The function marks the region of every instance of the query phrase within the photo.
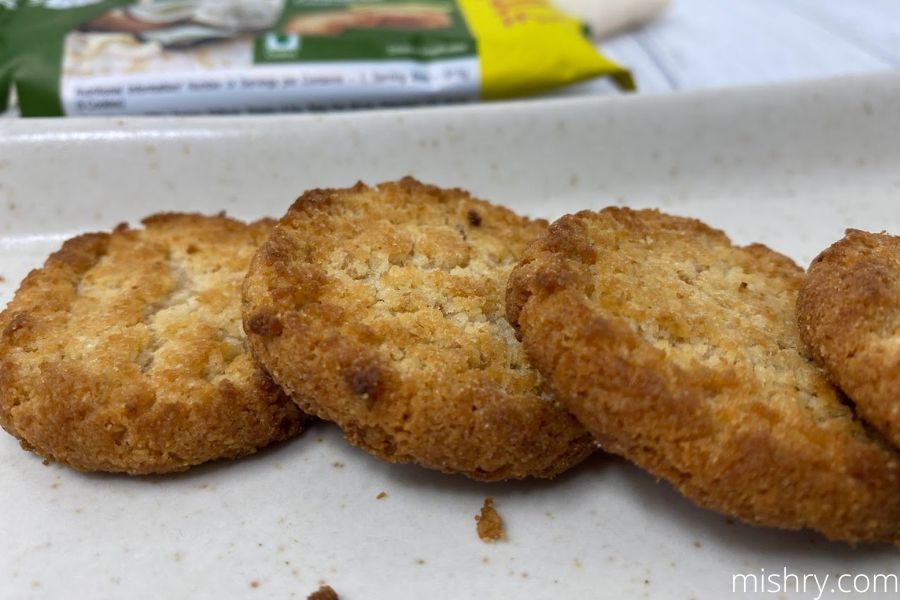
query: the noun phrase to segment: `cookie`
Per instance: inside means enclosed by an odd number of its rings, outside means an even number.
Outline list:
[[[272,228],[271,220],[246,224],[221,216],[213,217],[185,214],[159,214],[145,219],[141,230],[122,225],[111,233],[89,233],[71,239],[27,276],[0,319],[0,424],[29,450],[78,469],[143,474],[179,471],[208,460],[246,455],[273,441],[286,439],[299,431],[305,417],[251,357],[240,321],[240,288],[251,257]]]
[[[296,201],[254,257],[244,287],[244,323],[254,355],[304,410],[336,423],[352,443],[387,461],[413,463],[482,480],[554,476],[586,457],[594,447],[589,434],[548,394],[538,373],[531,368],[505,316],[504,296],[507,277],[527,242],[543,232],[547,223],[526,219],[457,190],[442,190],[408,178],[372,188],[359,184],[350,189],[310,190]]]
[[[804,272],[787,258],[761,245],[734,247],[724,233],[695,220],[669,216],[654,210],[608,209],[565,216],[550,226],[546,235],[530,246],[510,277],[507,300],[509,320],[520,328],[526,352],[561,400],[598,439],[602,447],[667,480],[695,503],[755,524],[789,529],[812,528],[835,540],[900,542],[900,455],[877,434],[868,430],[805,352],[796,323],[795,302]]]
[[[825,368],[831,378],[854,401],[857,411],[896,446],[900,447],[900,237],[849,229],[844,238],[819,255],[812,263],[798,297],[797,311],[801,334],[813,355]]]

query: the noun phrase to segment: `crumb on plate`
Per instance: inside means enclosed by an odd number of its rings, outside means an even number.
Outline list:
[[[330,585],[321,585],[318,590],[312,593],[308,596],[307,600],[339,600],[339,596]]]
[[[477,532],[481,540],[487,542],[493,542],[504,538],[503,522],[493,505],[493,497],[487,497],[484,501],[480,514],[475,516],[477,527]]]

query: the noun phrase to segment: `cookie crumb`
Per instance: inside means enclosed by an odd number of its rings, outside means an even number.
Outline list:
[[[484,501],[480,514],[475,516],[477,527],[477,533],[481,540],[485,542],[493,542],[504,538],[503,522],[493,505],[493,497],[487,497]]]
[[[376,500],[381,500],[388,496],[387,495],[386,492],[382,491],[376,496]]]
[[[306,600],[339,600],[339,596],[330,585],[321,585],[319,589],[308,596]]]
[[[260,583],[258,580],[254,580],[249,583],[250,587],[255,589],[260,587]]]
[[[699,541],[695,541],[694,540],[693,545],[696,548],[700,548],[702,547],[702,543]]]
[[[343,469],[345,465],[341,462],[334,462],[332,466],[336,469]]]
[[[425,560],[420,558],[421,559],[416,559],[416,564],[419,565],[423,565],[425,564]]]

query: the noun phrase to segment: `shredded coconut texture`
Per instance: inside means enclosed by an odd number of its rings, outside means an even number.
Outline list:
[[[407,179],[371,188],[361,184],[346,190],[310,190],[293,205],[253,261],[244,290],[244,318],[254,354],[303,408],[340,425],[349,440],[388,461],[410,462],[487,480],[556,475],[587,455],[593,446],[590,436],[545,390],[541,376],[532,369],[505,315],[504,295],[507,278],[527,242],[544,232],[546,222],[528,220],[457,190],[444,190]]]
[[[537,243],[531,245],[510,278],[507,301],[510,320],[521,328],[526,351],[558,396],[607,449],[625,456],[657,476],[663,477],[700,504],[756,524],[788,528],[811,527],[833,538],[851,541],[900,540],[900,454],[856,417],[851,406],[808,356],[796,325],[795,302],[804,274],[791,260],[761,245],[734,247],[723,233],[695,220],[669,216],[657,211],[610,208],[597,213],[586,211],[557,220]]]
[[[66,242],[42,267],[27,276],[0,321],[0,425],[42,455],[84,470],[121,471],[134,474],[177,471],[208,460],[247,454],[272,441],[284,439],[299,431],[304,417],[251,357],[240,319],[240,287],[251,257],[273,226],[268,220],[248,225],[228,218],[181,214],[161,214],[146,218],[142,229],[117,228],[113,233],[84,234]]]

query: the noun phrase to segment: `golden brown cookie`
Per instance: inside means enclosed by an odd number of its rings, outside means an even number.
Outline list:
[[[181,214],[160,214],[145,219],[143,230],[121,226],[111,233],[88,233],[71,239],[24,279],[12,302],[0,316],[0,424],[26,447],[44,456],[80,469],[144,474],[178,471],[209,460],[246,455],[273,441],[287,438],[301,430],[303,415],[251,357],[240,321],[240,288],[251,257],[272,228],[271,220],[245,224],[228,218]]]
[[[457,190],[442,190],[408,178],[372,188],[359,184],[350,189],[310,190],[295,202],[254,258],[244,286],[244,324],[255,356],[303,409],[340,425],[349,441],[390,462],[410,462],[483,480],[556,475],[587,456],[593,445],[590,435],[544,390],[539,374],[530,367],[505,315],[504,294],[506,279],[526,243],[544,231],[546,222],[530,221]]]
[[[761,526],[816,529],[831,538],[849,541],[900,541],[900,455],[876,433],[869,432],[805,353],[796,323],[794,306],[804,274],[791,260],[760,245],[734,247],[723,233],[691,219],[668,216],[657,211],[610,208],[597,213],[583,212],[561,218],[528,250],[510,277],[507,300],[510,321],[519,325],[527,353],[559,397],[608,450],[623,455],[655,475],[667,479],[696,503]]]
[[[801,334],[816,359],[824,366],[832,380],[853,400],[860,415],[874,426],[896,446],[900,447],[900,237],[849,229],[844,238],[819,255],[812,263],[798,297],[797,311]]]

